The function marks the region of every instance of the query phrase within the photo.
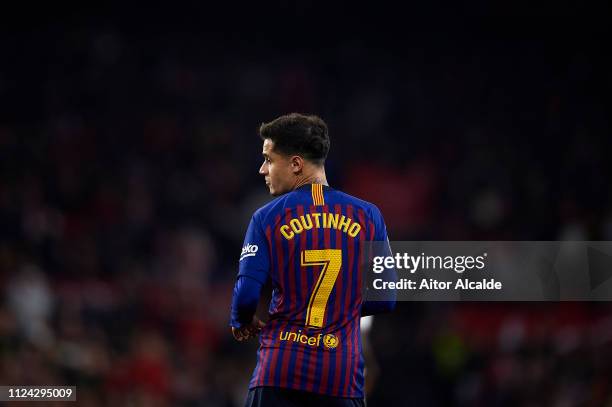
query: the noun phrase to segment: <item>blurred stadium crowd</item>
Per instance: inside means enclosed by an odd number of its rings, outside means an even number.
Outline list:
[[[479,38],[470,34],[428,32],[381,47],[381,37],[364,41],[317,39],[299,50],[283,39],[273,44],[255,35],[247,42],[220,34],[194,34],[193,30],[159,32],[98,25],[72,28],[49,27],[0,37],[0,383],[77,385],[79,405],[190,406],[241,406],[254,362],[256,346],[234,343],[228,329],[229,303],[244,232],[252,210],[270,199],[258,174],[261,144],[256,133],[259,124],[289,111],[317,113],[329,122],[332,145],[327,172],[331,185],[376,203],[385,215],[391,240],[612,240],[612,220],[610,94],[612,80],[609,54],[598,41],[580,37],[565,41],[507,37]],[[376,318],[371,337],[380,372],[369,397],[370,405],[612,406],[612,315],[608,304],[448,304],[404,303],[394,315]]]

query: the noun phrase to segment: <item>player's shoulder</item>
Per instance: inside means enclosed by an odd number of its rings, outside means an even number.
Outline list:
[[[305,186],[275,198],[255,211],[253,217],[262,224],[266,224],[273,221],[276,216],[284,214],[286,209],[291,208],[297,205],[304,204],[304,199],[312,199],[310,193]],[[349,194],[343,191],[326,186],[324,190],[326,203],[332,205],[336,203],[341,204],[349,204],[358,209],[362,209],[368,217],[373,218],[381,217],[381,213],[378,207],[372,203]]]
[[[260,222],[265,223],[270,217],[275,215],[281,213],[287,205],[287,201],[291,192],[277,197],[262,206],[255,211],[252,217]]]
[[[349,203],[356,207],[362,208],[369,214],[372,216],[380,216],[381,213],[378,207],[374,204],[370,202],[360,198],[354,196],[347,193],[343,191],[334,189],[330,189],[333,193],[337,195],[339,201]]]

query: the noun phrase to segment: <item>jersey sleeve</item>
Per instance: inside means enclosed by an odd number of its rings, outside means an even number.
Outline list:
[[[379,252],[374,254],[386,257],[393,255],[390,245],[386,227],[383,217],[379,209],[375,206],[374,206],[372,215],[374,227],[374,241],[379,242],[385,242],[381,245],[377,245],[378,249],[376,250]],[[392,269],[393,273],[395,273],[395,269]]]
[[[365,316],[383,313],[390,312],[395,308],[397,296],[395,290],[386,290],[377,294],[375,298],[373,299],[366,295],[362,304],[361,315]],[[384,242],[375,245],[375,256],[391,257],[393,256],[388,237],[385,223],[382,215],[379,209],[374,206],[372,210],[372,222],[374,226],[374,236],[373,240],[376,242]],[[379,277],[386,281],[393,282],[397,281],[397,276],[395,268],[386,268]]]
[[[232,301],[230,326],[237,328],[241,328],[244,324],[248,324],[252,319],[256,311],[260,296],[262,284],[255,280],[254,279],[242,276],[238,278],[235,284]]]
[[[386,226],[382,215],[379,209],[375,205],[372,210],[372,219],[374,226],[374,241],[387,241],[388,243],[388,238]]]
[[[247,230],[239,261],[239,271],[238,276],[246,276],[254,279],[263,284],[266,282],[269,274],[270,261],[268,243],[263,229],[259,219],[256,213],[251,220]]]

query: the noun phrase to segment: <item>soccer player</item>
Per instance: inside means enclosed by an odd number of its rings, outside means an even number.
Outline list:
[[[362,270],[366,244],[373,241],[388,242],[384,221],[378,207],[328,186],[324,166],[330,145],[327,126],[319,117],[293,113],[260,125],[259,134],[263,141],[263,163],[259,171],[275,199],[255,212],[249,224],[239,262],[239,271],[232,300],[231,323],[233,335],[239,342],[259,335],[260,346],[255,369],[250,383],[246,406],[364,406],[364,365],[360,332],[360,316],[391,311],[395,305],[395,298],[385,301],[364,301]],[[255,316],[261,289],[270,278],[273,289],[269,310],[269,321],[266,325]]]

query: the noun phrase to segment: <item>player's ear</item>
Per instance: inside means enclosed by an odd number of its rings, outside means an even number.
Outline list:
[[[292,156],[290,160],[291,168],[293,173],[297,175],[298,174],[302,171],[304,164],[304,159],[300,156]]]

